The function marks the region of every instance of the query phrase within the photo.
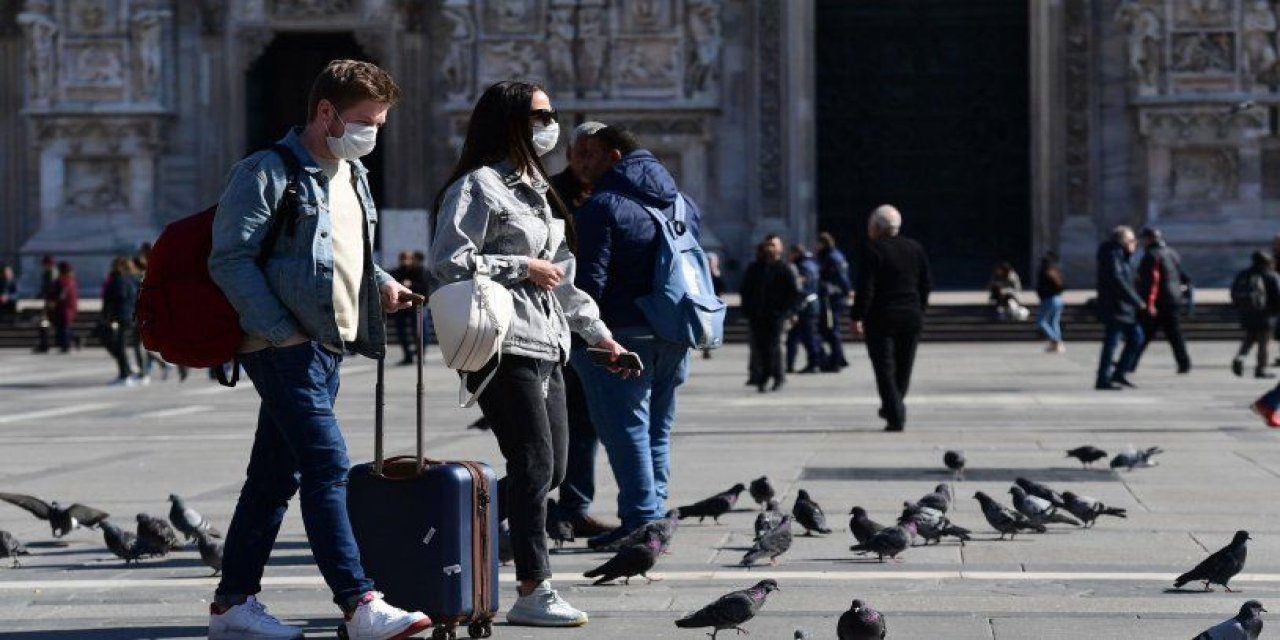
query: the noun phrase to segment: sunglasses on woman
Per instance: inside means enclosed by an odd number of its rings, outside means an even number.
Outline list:
[[[553,109],[538,109],[530,111],[530,117],[543,126],[548,126],[554,122],[558,122],[558,112]]]

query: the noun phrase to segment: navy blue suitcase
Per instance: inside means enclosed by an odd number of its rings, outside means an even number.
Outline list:
[[[417,400],[417,456],[383,458],[384,361],[379,360],[377,367],[374,461],[353,467],[349,475],[348,502],[349,515],[367,575],[371,578],[390,604],[405,609],[425,612],[436,624],[433,639],[456,639],[456,627],[465,625],[471,638],[489,637],[498,607],[498,558],[497,479],[491,467],[481,462],[451,462],[427,460],[423,453],[423,371],[421,338],[419,334]],[[415,305],[420,324],[421,305]]]

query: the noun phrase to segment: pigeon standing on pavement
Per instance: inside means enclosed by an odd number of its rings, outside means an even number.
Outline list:
[[[757,540],[764,535],[775,528],[783,516],[782,514],[776,511],[763,511],[758,514],[753,527],[754,535],[754,539]]]
[[[915,523],[908,521],[900,523],[896,526],[885,528],[874,535],[865,543],[852,546],[851,550],[862,553],[877,553],[879,562],[883,563],[886,556],[896,561],[898,555],[909,547],[912,539],[916,533]]]
[[[741,626],[753,618],[765,603],[769,594],[779,589],[777,582],[771,579],[761,581],[751,588],[732,592],[723,596],[705,607],[676,621],[675,625],[680,628],[703,628],[710,627],[714,630],[709,635],[714,640],[720,630],[732,629],[740,633],[747,633]]]
[[[859,506],[854,506],[850,512],[851,517],[849,523],[850,530],[859,544],[864,544],[868,541],[877,533],[885,528],[885,526],[870,519],[865,509]]]
[[[992,528],[1001,534],[1000,540],[1004,540],[1007,534],[1012,541],[1018,532],[1025,530],[1031,530],[1044,534],[1047,530],[1044,525],[1033,522],[1023,514],[1005,507],[983,492],[979,491],[974,496],[980,503],[984,516]]]
[[[1030,495],[1021,487],[1016,485],[1011,487],[1009,493],[1013,496],[1012,501],[1016,510],[1028,518],[1034,523],[1041,524],[1054,523],[1069,524],[1075,526],[1081,526],[1080,522],[1070,516],[1058,512],[1058,508],[1053,505],[1050,501],[1036,496]]]
[[[182,546],[178,539],[177,534],[167,522],[144,513],[138,513],[137,518],[137,541],[136,548],[138,555],[156,557],[165,556],[171,551],[181,549]]]
[[[955,474],[956,479],[963,479],[964,470],[966,465],[966,459],[962,451],[949,450],[944,453],[943,460],[945,466]]]
[[[1131,448],[1116,455],[1110,462],[1110,468],[1115,469],[1122,467],[1131,472],[1135,467],[1147,467],[1156,466],[1157,463],[1153,460],[1154,456],[1164,452],[1159,446],[1154,446],[1141,451]]]
[[[1088,468],[1095,462],[1107,457],[1107,452],[1091,445],[1086,445],[1066,451],[1066,457],[1070,457],[1075,458],[1081,462],[1083,467]]]
[[[201,559],[203,563],[214,571],[210,577],[216,576],[221,572],[223,559],[223,544],[215,538],[209,533],[197,531],[195,538]]]
[[[21,566],[18,556],[26,555],[30,555],[29,552],[21,542],[8,531],[0,530],[0,559],[9,558],[14,568]]]
[[[132,532],[123,530],[108,520],[102,520],[99,525],[103,532],[104,542],[109,550],[118,558],[125,560],[126,567],[139,560],[141,556],[137,547],[137,536]]]
[[[942,483],[936,486],[934,492],[927,494],[917,501],[918,505],[934,509],[944,514],[949,511],[953,499],[949,485]]]
[[[642,544],[650,531],[656,532],[661,544],[660,551],[666,554],[678,527],[679,513],[676,509],[669,510],[663,519],[650,522],[636,529],[627,535],[612,543],[593,547],[593,550],[600,552],[616,552],[627,546]]]
[[[940,511],[918,504],[913,505],[908,502],[904,502],[904,508],[900,521],[909,521],[914,524],[918,535],[924,540],[927,546],[930,542],[940,543],[942,537],[949,536],[959,539],[962,544],[970,539],[970,531],[953,523]]]
[[[661,552],[661,541],[656,530],[648,530],[642,543],[630,545],[622,548],[611,558],[602,565],[583,574],[586,578],[599,578],[592,584],[601,585],[622,577],[626,585],[630,578],[638,575],[645,578],[648,584],[656,580],[646,575],[654,566]]]
[[[749,493],[753,500],[763,508],[767,508],[769,502],[775,498],[776,492],[766,476],[762,476],[750,482],[749,489]]]
[[[1196,636],[1193,640],[1258,640],[1264,625],[1260,614],[1267,611],[1258,600],[1249,600],[1242,605],[1237,615],[1222,622]]]
[[[1225,547],[1213,553],[1190,571],[1178,577],[1174,584],[1174,588],[1181,588],[1184,584],[1195,581],[1204,581],[1204,591],[1212,591],[1211,584],[1220,584],[1229,592],[1237,592],[1229,587],[1228,582],[1243,569],[1247,554],[1247,541],[1251,539],[1247,531],[1240,530],[1236,532],[1231,542]]]
[[[806,490],[800,489],[798,493],[792,512],[796,522],[804,528],[806,536],[811,536],[814,531],[826,535],[833,531],[827,527],[825,514],[820,506],[810,496]]]
[[[1123,508],[1109,507],[1093,497],[1079,495],[1072,492],[1068,491],[1061,493],[1066,509],[1081,520],[1087,529],[1094,526],[1098,518],[1104,515],[1122,518],[1127,518],[1127,510]]]
[[[92,528],[110,516],[105,512],[77,503],[63,509],[58,502],[47,503],[33,496],[0,492],[0,500],[27,510],[39,519],[49,521],[53,537],[60,538],[82,526]]]
[[[1061,494],[1046,485],[1032,481],[1023,477],[1015,478],[1014,484],[1021,488],[1029,495],[1037,497],[1047,501],[1056,507],[1060,508],[1066,506]]]
[[[852,601],[850,609],[842,614],[837,625],[837,640],[885,640],[887,633],[887,628],[883,615],[878,611],[865,605],[861,600],[856,599]]]
[[[222,538],[222,533],[213,527],[211,523],[195,510],[186,506],[184,500],[176,494],[170,494],[171,507],[169,513],[169,519],[175,529],[181,532],[187,541],[196,538],[198,533],[203,533],[215,538]]]
[[[775,527],[758,538],[753,545],[745,554],[741,562],[742,566],[751,567],[758,561],[767,557],[771,564],[777,564],[777,558],[790,549],[793,539],[790,516],[783,516],[781,520]]]
[[[687,506],[679,507],[679,519],[691,517],[697,517],[700,523],[710,516],[715,523],[719,524],[718,518],[731,510],[736,503],[742,491],[746,489],[745,485],[740,483],[733,486],[729,490]]]
[[[562,548],[565,542],[575,542],[575,535],[573,525],[564,515],[563,511],[554,498],[547,498],[547,515],[545,523],[545,529],[549,539],[554,542],[557,550]]]

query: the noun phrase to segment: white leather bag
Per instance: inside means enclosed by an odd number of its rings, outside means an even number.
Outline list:
[[[455,282],[436,289],[429,298],[429,306],[435,332],[446,367],[463,372],[459,393],[459,406],[471,407],[496,374],[501,358],[501,347],[509,329],[513,312],[513,300],[510,291],[500,284],[493,282],[486,264],[478,260],[473,279]],[[499,360],[469,399],[466,394],[467,374],[479,370],[495,357]]]

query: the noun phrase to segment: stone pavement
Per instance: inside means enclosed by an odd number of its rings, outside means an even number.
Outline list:
[[[834,638],[835,619],[858,596],[887,614],[892,639],[1186,638],[1233,613],[1247,596],[1280,607],[1280,519],[1270,508],[1280,486],[1280,440],[1244,408],[1269,385],[1231,376],[1227,368],[1233,346],[1218,342],[1192,345],[1198,368],[1189,376],[1175,376],[1167,346],[1153,346],[1135,380],[1140,390],[1102,394],[1090,390],[1096,345],[1072,344],[1063,356],[1046,355],[1025,344],[927,344],[921,350],[907,433],[884,434],[874,416],[877,402],[863,351],[854,347],[854,366],[841,375],[794,376],[783,392],[761,396],[743,385],[745,350],[731,345],[711,360],[694,359],[691,380],[682,394],[674,451],[673,504],[686,503],[767,473],[789,506],[798,488],[806,488],[829,512],[836,533],[815,539],[799,537],[781,565],[748,570],[734,566],[749,542],[753,512],[730,513],[719,526],[686,522],[655,572],[663,582],[592,588],[579,574],[606,558],[575,547],[553,556],[557,586],[569,601],[591,613],[591,624],[579,630],[494,629],[499,638],[700,638],[701,632],[675,629],[671,621],[726,592],[772,576],[782,587],[748,629],[756,639],[788,639],[799,628],[818,638]],[[167,494],[176,492],[225,529],[249,450],[256,401],[250,386],[225,391],[201,377],[129,389],[106,388],[114,368],[101,351],[46,357],[0,351],[0,490],[97,506],[130,528],[135,512],[167,513]],[[215,584],[192,550],[127,569],[107,552],[97,531],[77,531],[56,547],[45,525],[17,509],[0,503],[0,526],[31,544],[23,569],[0,568],[0,636],[9,639],[203,638],[207,601]],[[959,502],[953,520],[976,531],[975,541],[907,550],[902,563],[877,564],[851,555],[845,514],[854,503],[882,522],[891,521],[902,506],[949,478],[939,463],[944,448],[963,448],[971,464],[967,480],[955,484]],[[1020,474],[1130,509],[1128,520],[1109,519],[1090,531],[1055,530],[997,543],[971,495],[980,489],[1007,502],[1007,483]],[[265,599],[280,616],[308,625],[308,637],[332,637],[337,617],[310,557],[295,503],[270,566]],[[455,379],[432,357],[428,365],[428,453],[443,458],[499,459],[492,435],[463,429],[478,413],[454,408]],[[1253,533],[1249,566],[1236,583],[1246,594],[1168,593],[1173,577],[1222,545],[1241,527]],[[338,409],[356,461],[372,453],[372,362],[349,359]],[[1088,442],[1114,452],[1130,445],[1165,447],[1160,467],[1125,473],[1082,469],[1062,451]],[[412,444],[412,368],[394,368],[389,378],[389,421],[393,452]],[[611,514],[615,491],[602,455],[599,512]]]

